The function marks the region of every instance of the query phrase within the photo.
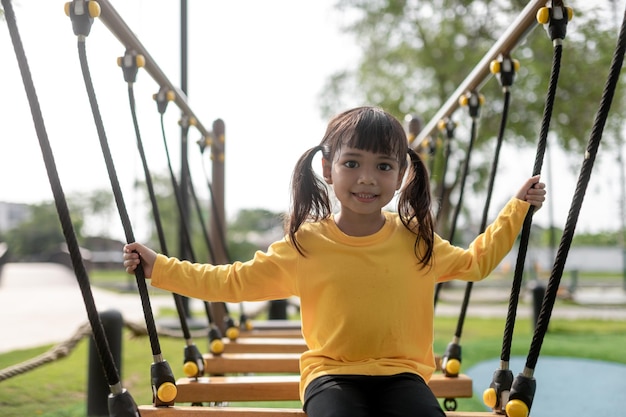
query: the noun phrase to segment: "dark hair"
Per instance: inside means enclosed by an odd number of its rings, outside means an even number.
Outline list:
[[[322,157],[328,161],[332,161],[336,152],[343,146],[351,147],[371,152],[389,155],[395,155],[399,163],[400,172],[404,172],[410,159],[411,167],[408,171],[406,181],[400,192],[398,203],[398,212],[404,226],[416,234],[415,253],[420,263],[424,265],[429,264],[432,256],[434,237],[434,222],[431,210],[431,198],[428,172],[422,160],[408,145],[407,135],[401,123],[392,115],[377,107],[359,107],[341,113],[330,120],[325,135],[319,145],[306,151],[300,158],[295,167],[291,183],[292,191],[292,206],[287,224],[288,235],[295,248],[304,255],[303,249],[298,243],[296,234],[302,224],[307,221],[318,221],[331,216],[331,205],[326,185],[313,169],[312,161],[317,152],[322,151]],[[419,242],[424,242],[425,250],[419,251]]]

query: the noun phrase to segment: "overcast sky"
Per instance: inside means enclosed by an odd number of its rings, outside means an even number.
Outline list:
[[[225,2],[189,0],[189,70],[188,95],[191,108],[207,128],[219,117],[226,122],[226,211],[231,218],[240,208],[263,208],[285,212],[289,204],[289,183],[293,166],[302,153],[319,142],[327,124],[320,116],[317,97],[331,72],[354,65],[359,53],[352,39],[338,30],[343,18],[332,8],[334,0],[299,2],[287,0]],[[81,74],[75,37],[70,20],[63,12],[64,1],[26,0],[14,2],[15,13],[65,193],[111,188]],[[3,87],[0,102],[0,201],[33,203],[53,199],[8,31],[2,22],[0,36]],[[131,193],[133,181],[144,179],[128,104],[127,86],[115,60],[125,52],[120,43],[97,18],[86,41],[90,69],[115,166],[138,238],[145,236],[143,200]],[[111,1],[171,82],[180,86],[179,1]],[[578,224],[581,230],[614,229],[619,228],[619,174],[615,154],[600,155]],[[140,71],[134,89],[142,138],[153,173],[166,173],[166,162],[158,113],[152,96],[159,88],[146,72]],[[544,209],[535,216],[535,221],[547,225],[551,210],[557,226],[564,226],[579,171],[567,172],[564,156],[552,151],[554,180],[548,185],[553,198],[552,210]],[[532,171],[535,150],[523,153],[504,147],[501,159],[501,178],[496,183],[492,205],[496,211]],[[210,171],[210,161],[203,160],[195,143],[200,133],[190,130],[190,163],[197,193],[205,199],[208,195],[203,165]],[[171,103],[165,116],[169,148],[177,172],[179,161],[180,138],[178,109]],[[468,196],[467,201],[480,209],[482,196]]]

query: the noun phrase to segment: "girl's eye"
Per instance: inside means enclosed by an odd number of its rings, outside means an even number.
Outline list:
[[[392,169],[392,167],[391,165],[386,163],[379,164],[379,169],[383,171],[388,171]]]
[[[358,163],[355,161],[347,161],[343,164],[348,168],[354,168],[358,167]]]

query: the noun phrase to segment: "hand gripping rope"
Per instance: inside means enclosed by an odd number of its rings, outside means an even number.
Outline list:
[[[166,155],[170,178],[182,225],[183,242],[193,262],[197,260],[191,238],[191,228],[187,217],[184,213],[183,204],[183,199],[179,183],[175,176],[173,169],[165,132],[164,121],[163,117],[167,107],[168,102],[171,100],[172,94],[162,88],[159,92],[153,96],[157,103],[157,109],[160,114],[161,126],[163,143]],[[211,309],[211,305],[205,301],[204,304],[205,311],[207,315],[209,326],[208,339],[209,337],[209,349],[212,354],[221,354],[224,350],[224,345],[221,331],[215,322]],[[193,118],[183,118],[181,121],[181,126],[186,129],[195,122]],[[213,253],[212,248],[208,242],[209,254]],[[202,224],[202,229],[206,231],[206,228]]]
[[[75,0],[65,6],[66,13],[71,19],[74,32],[77,37],[79,57],[83,76],[102,151],[120,217],[128,243],[135,241],[130,219],[126,208],[112,158],[90,75],[86,54],[86,47],[85,42],[95,17],[99,16],[99,6],[96,1]],[[174,404],[177,392],[175,379],[168,363],[163,357],[151,308],[143,269],[140,265],[135,271],[135,275],[152,350],[153,360],[151,368],[151,378],[154,406],[169,406]]]
[[[573,239],[576,225],[602,136],[603,130],[606,123],[621,71],[626,50],[626,11],[625,11],[615,50],[599,107],[592,129],[582,164],[575,192],[571,204],[567,220],[548,283],[524,369],[513,382],[508,402],[506,406],[506,412],[509,417],[527,417],[530,411],[536,388],[536,382],[533,376],[543,340],[546,333],[570,246]],[[571,10],[566,12],[571,16]]]
[[[91,327],[96,349],[101,361],[105,377],[110,388],[110,394],[108,398],[109,415],[117,417],[138,417],[139,413],[136,403],[130,394],[122,385],[117,368],[106,338],[105,332],[97,312],[87,273],[85,268],[65,197],[60,181],[53,153],[51,148],[33,81],[17,26],[11,0],[2,0],[7,24],[13,44],[31,111],[43,158],[45,163],[59,218],[77,280],[81,291]]]
[[[165,235],[157,202],[151,175],[148,165],[137,119],[134,92],[134,85],[139,68],[145,66],[145,60],[143,56],[133,51],[127,50],[124,55],[118,59],[118,65],[122,68],[124,79],[128,84],[128,92],[130,108],[137,141],[137,146],[141,159],[156,227],[162,253],[168,255],[168,250]],[[204,375],[204,359],[197,346],[192,341],[188,325],[182,298],[179,294],[173,293],[175,304],[179,318],[181,327],[185,341],[185,346],[183,354],[183,371],[188,378],[197,378]]]
[[[503,338],[503,345],[501,355],[501,367],[494,372],[493,379],[489,389],[483,393],[483,401],[497,413],[504,413],[512,383],[513,377],[508,365],[513,331],[527,250],[534,211],[532,206],[528,212],[522,228],[515,271],[512,286],[506,323]],[[562,2],[558,6],[555,1],[553,8],[542,7],[537,13],[537,21],[544,25],[553,42],[554,49],[550,81],[545,103],[539,140],[537,146],[536,156],[532,176],[540,174],[547,145],[547,141],[558,81],[562,51],[562,42],[566,33],[566,26],[572,15],[571,9],[563,7]]]

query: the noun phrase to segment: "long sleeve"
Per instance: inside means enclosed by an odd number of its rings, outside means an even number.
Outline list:
[[[437,281],[448,281],[454,279],[469,281],[477,281],[483,279],[493,271],[512,248],[520,231],[529,208],[531,204],[513,197],[500,212],[496,219],[469,245],[468,249],[464,249],[451,245],[448,241],[436,236],[434,252],[434,266],[437,276]]]
[[[267,252],[258,251],[252,260],[225,265],[198,264],[158,255],[154,267],[152,277],[152,285],[156,287],[190,297],[211,301],[235,302],[246,301],[257,301],[287,298],[294,295],[298,295],[295,280],[299,254],[284,239],[271,245]]]

